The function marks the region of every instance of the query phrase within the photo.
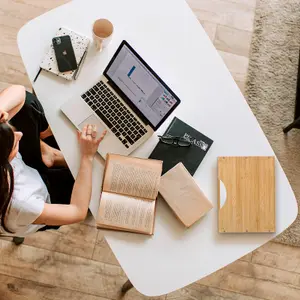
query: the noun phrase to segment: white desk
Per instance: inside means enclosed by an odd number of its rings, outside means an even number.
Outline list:
[[[58,27],[65,26],[73,30],[91,37],[91,27],[94,20],[101,17],[105,17],[111,20],[115,27],[115,34],[109,47],[99,54],[92,47],[77,81],[70,83],[51,74],[42,73],[34,86],[36,92],[45,109],[47,117],[57,140],[73,173],[77,174],[79,159],[79,152],[74,128],[60,112],[60,106],[73,95],[83,92],[95,83],[122,40],[126,39],[148,63],[166,82],[182,100],[182,104],[178,107],[174,114],[214,140],[214,144],[194,177],[202,188],[215,207],[208,215],[190,229],[185,230],[162,201],[158,204],[155,233],[153,237],[108,231],[105,236],[120,264],[137,290],[146,295],[153,296],[168,293],[198,280],[223,267],[265,243],[287,228],[297,216],[296,200],[289,183],[279,163],[276,161],[276,224],[277,230],[276,234],[217,234],[217,156],[275,155],[244,98],[205,32],[184,0],[153,0],[149,1],[133,0],[76,0],[45,14],[27,23],[19,32],[18,43],[25,66],[31,80],[35,77],[40,63]],[[95,217],[97,212],[103,168],[101,159],[97,158],[94,166],[93,193],[90,208]],[[147,157],[157,143],[157,136],[153,137],[132,155]],[[172,115],[157,133],[163,133],[173,116]]]

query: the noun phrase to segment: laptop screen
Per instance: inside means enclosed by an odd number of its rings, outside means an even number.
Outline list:
[[[153,127],[157,127],[180,102],[178,98],[144,61],[139,57],[137,53],[124,41],[105,71],[106,75],[127,97],[130,101],[147,120]]]

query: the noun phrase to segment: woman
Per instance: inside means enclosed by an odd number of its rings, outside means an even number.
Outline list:
[[[75,182],[66,164],[62,154],[58,149],[47,122],[41,105],[35,96],[26,92],[23,86],[13,86],[0,93],[0,215],[1,221],[0,234],[7,234],[22,237],[34,232],[49,229],[57,229],[61,225],[76,223],[85,219],[91,197],[92,181],[92,163],[100,142],[104,138],[105,132],[97,139],[97,128],[92,125],[86,125],[78,136],[81,152],[80,167]]]

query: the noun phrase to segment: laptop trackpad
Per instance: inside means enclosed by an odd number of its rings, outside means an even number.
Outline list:
[[[92,125],[96,125],[97,127],[97,138],[99,138],[104,130],[106,130],[106,127],[100,122],[98,118],[93,115],[91,115],[81,123],[78,126],[78,127],[82,132],[82,130],[84,126],[89,124]]]

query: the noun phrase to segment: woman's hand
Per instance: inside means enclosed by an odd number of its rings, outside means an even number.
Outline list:
[[[24,104],[26,95],[26,92],[25,87],[17,85],[13,85],[13,86],[7,88],[1,92],[0,93],[0,123],[6,122],[7,121],[14,117],[20,110]]]
[[[101,136],[97,140],[97,127],[94,125],[89,125],[91,124],[84,126],[82,132],[78,132],[78,138],[81,150],[82,157],[86,157],[90,159],[93,159],[96,153],[100,143],[103,139],[106,133],[106,131],[103,132]]]
[[[0,110],[0,123],[4,123],[8,121],[9,115],[7,112],[1,109]]]

